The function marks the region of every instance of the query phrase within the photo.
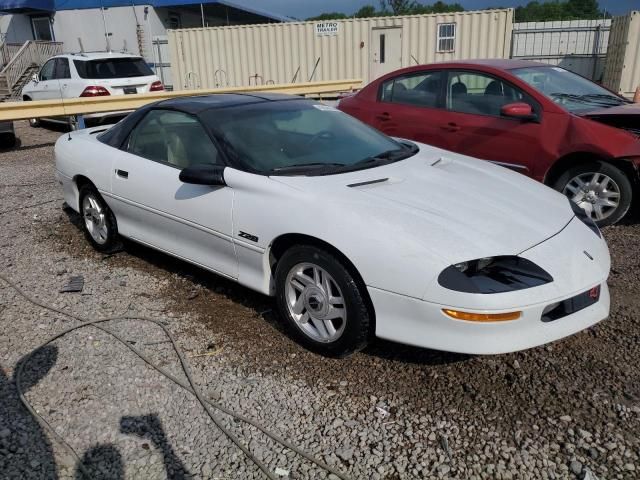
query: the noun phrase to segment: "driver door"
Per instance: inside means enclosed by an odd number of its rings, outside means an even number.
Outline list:
[[[547,143],[543,141],[542,109],[529,95],[499,78],[482,72],[448,70],[446,85],[446,107],[439,120],[440,126],[447,137],[453,151],[481,159],[493,161],[530,176],[535,176],[542,165],[547,165],[546,159],[554,153],[544,150]],[[513,102],[522,102],[530,104],[538,117],[537,121],[503,117],[500,111],[502,106]]]
[[[180,171],[184,168],[202,163],[222,164],[222,160],[213,142],[197,118],[186,113],[169,110],[156,109],[149,112],[130,134],[125,151],[120,151],[113,164],[112,181],[113,209],[117,219],[120,233],[133,239],[232,278],[237,278],[237,261],[232,240],[232,209],[234,192],[230,187],[187,184],[179,180]]]
[[[60,92],[58,85],[59,82],[55,79],[55,68],[57,59],[53,58],[46,62],[41,69],[38,75],[38,82],[31,81],[31,88],[30,97],[34,100],[43,100],[59,98]]]

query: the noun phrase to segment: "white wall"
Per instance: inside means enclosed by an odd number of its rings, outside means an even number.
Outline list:
[[[100,9],[83,9],[81,10],[67,10],[56,12],[53,18],[53,27],[55,39],[64,43],[64,51],[80,52],[80,38],[85,51],[107,51],[107,37],[105,37],[105,23]],[[114,51],[120,51],[124,49],[131,53],[145,55],[146,51],[146,46],[150,41],[146,32],[146,28],[149,22],[145,21],[144,6],[137,6],[134,13],[134,7],[119,7],[109,8],[104,11],[107,29],[110,48]],[[140,24],[145,30],[143,36],[142,49],[141,53],[136,32],[136,15]],[[149,14],[153,13],[153,8],[149,7]]]
[[[27,15],[15,14],[17,15],[0,15],[0,36],[4,37],[4,41],[8,43],[24,43],[25,41],[33,39],[33,34],[30,19]]]

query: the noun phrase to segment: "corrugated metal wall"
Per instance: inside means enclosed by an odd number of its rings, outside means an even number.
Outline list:
[[[611,19],[596,19],[592,20],[582,20],[516,23],[513,25],[512,58],[516,58],[539,61],[550,64],[557,65],[594,80],[601,80],[603,73],[611,23]]]
[[[203,88],[214,88],[218,86],[243,86],[256,83],[289,83],[296,75],[296,82],[308,81],[318,61],[313,81],[361,78],[367,83],[372,77],[372,36],[375,29],[394,27],[402,29],[401,50],[401,66],[455,59],[488,58],[509,58],[513,15],[513,8],[439,15],[425,15],[336,20],[338,30],[336,35],[317,35],[315,22],[307,22],[170,30],[168,34],[175,90],[197,85]],[[456,23],[455,51],[444,53],[437,52],[437,26],[441,23]]]
[[[613,18],[609,40],[608,50],[603,83],[609,88],[623,95],[631,97],[640,85],[640,11],[633,11],[626,15]]]

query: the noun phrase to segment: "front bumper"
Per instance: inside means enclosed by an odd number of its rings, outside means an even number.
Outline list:
[[[376,336],[393,341],[426,348],[469,354],[499,354],[523,350],[551,342],[576,333],[605,319],[609,315],[610,301],[608,286],[604,282],[601,286],[600,297],[598,302],[580,311],[550,322],[542,322],[543,311],[551,304],[545,301],[518,309],[523,312],[521,318],[514,321],[483,323],[455,320],[443,313],[444,308],[456,309],[456,306],[438,304],[400,295],[370,287],[368,288],[376,313]],[[503,313],[510,310],[502,310],[476,311],[480,313]]]
[[[526,349],[557,340],[594,325],[608,316],[610,305],[609,291],[606,283],[610,267],[610,257],[606,243],[575,217],[562,231],[545,241],[519,254],[545,269],[555,279],[548,284],[518,291],[493,294],[468,294],[446,289],[435,282],[431,285],[423,299],[405,296],[368,286],[376,314],[376,335],[382,338],[422,347],[469,354],[498,354]],[[597,286],[601,287],[600,298],[593,305],[550,322],[542,321],[543,312],[550,306],[571,298]],[[494,314],[521,311],[519,320],[481,323],[454,319],[444,314],[443,309],[447,309],[487,314]]]

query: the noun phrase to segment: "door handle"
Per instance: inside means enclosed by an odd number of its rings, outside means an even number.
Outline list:
[[[444,125],[441,126],[441,129],[451,132],[456,132],[460,130],[462,128],[454,122],[449,122],[448,124]]]
[[[391,119],[391,117],[389,113],[387,112],[383,112],[382,114],[376,115],[376,118],[382,121],[387,121]]]
[[[116,174],[120,177],[124,179],[128,179],[128,172],[123,170],[117,169],[116,172]]]

